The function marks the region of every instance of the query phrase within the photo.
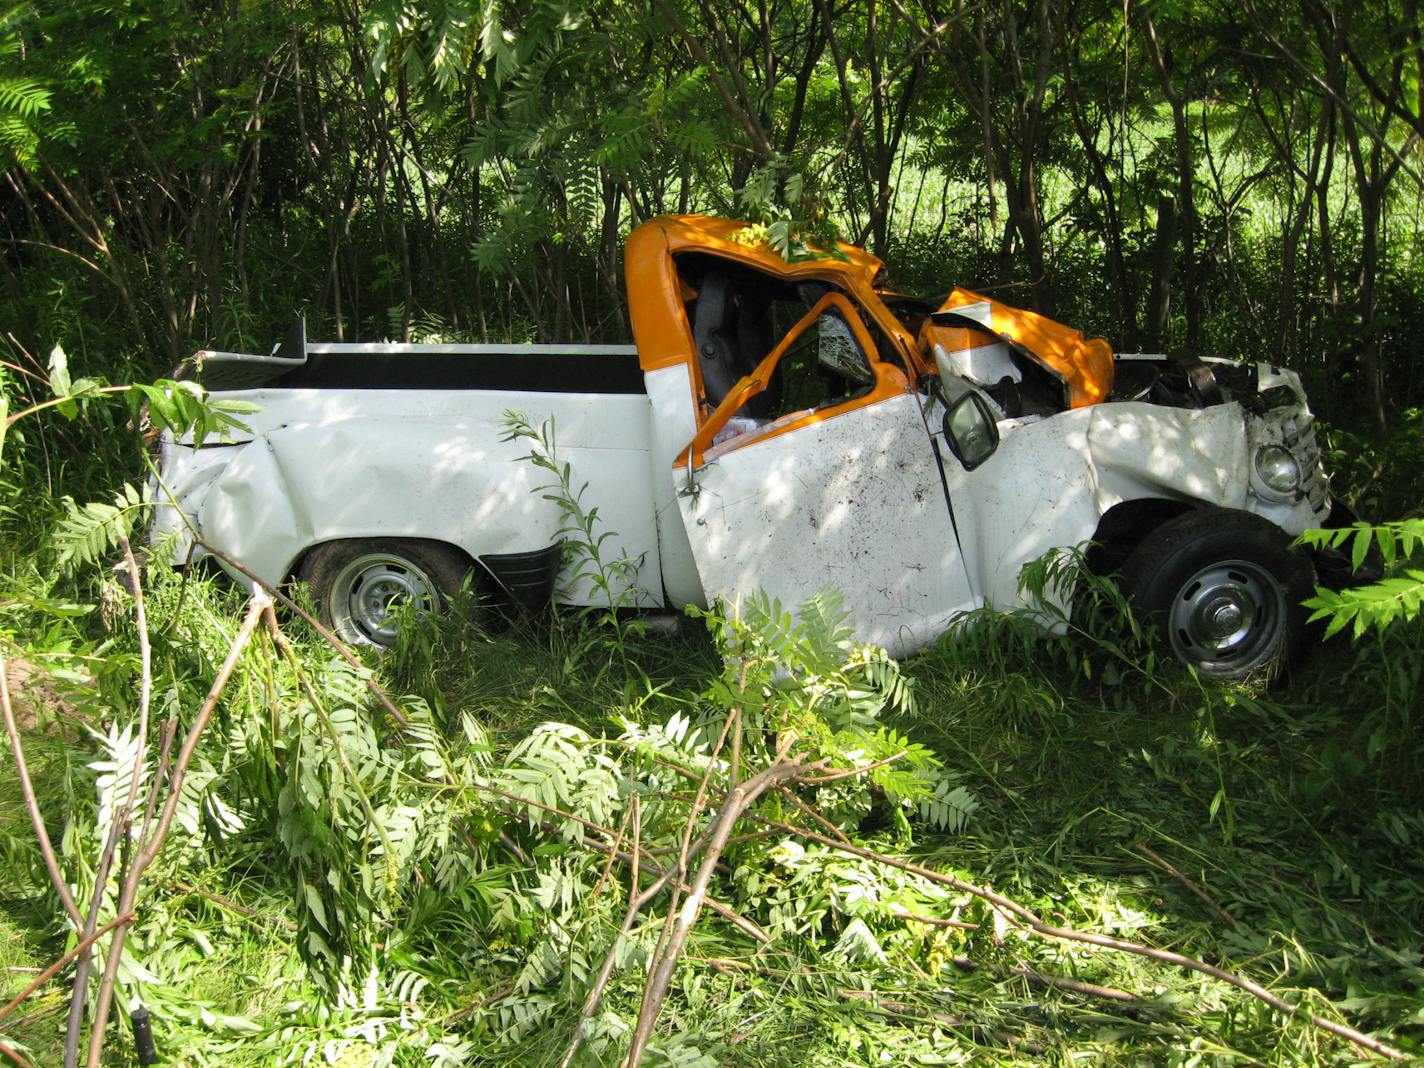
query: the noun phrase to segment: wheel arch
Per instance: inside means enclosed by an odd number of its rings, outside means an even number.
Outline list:
[[[1112,506],[1101,515],[1085,557],[1089,570],[1095,574],[1106,575],[1117,571],[1133,551],[1153,530],[1178,517],[1203,508],[1212,507],[1207,502],[1158,497],[1142,497],[1122,501]]]
[[[375,532],[367,534],[341,534],[321,538],[304,545],[288,562],[283,572],[283,581],[288,582],[298,579],[311,554],[323,547],[344,542],[358,543],[394,540],[415,543],[435,548],[450,550],[459,555],[480,580],[494,582],[488,570],[480,561],[461,545],[443,539],[413,536],[402,534],[393,535],[383,532]]]
[[[322,547],[342,543],[397,541],[448,550],[458,555],[474,578],[476,592],[498,604],[512,605],[525,610],[534,610],[551,601],[563,553],[562,542],[530,551],[476,555],[460,544],[437,538],[380,533],[354,535],[348,534],[320,539],[305,546],[288,564],[284,572],[284,582],[298,579],[311,555]]]

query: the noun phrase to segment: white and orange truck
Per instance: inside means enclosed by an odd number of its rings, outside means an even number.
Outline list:
[[[153,533],[216,548],[268,584],[304,579],[327,622],[353,643],[391,644],[395,603],[437,610],[465,576],[517,603],[616,601],[658,611],[722,601],[732,612],[756,589],[794,606],[826,587],[838,591],[857,638],[903,656],[936,639],[963,613],[987,605],[1007,610],[1024,604],[1017,577],[1025,564],[1056,548],[1090,545],[1089,563],[1117,575],[1178,656],[1207,674],[1238,677],[1289,654],[1303,633],[1302,601],[1317,580],[1346,581],[1348,564],[1291,546],[1304,529],[1340,523],[1345,512],[1332,500],[1299,376],[1270,363],[1113,353],[1110,346],[1042,317],[957,288],[940,304],[891,292],[882,262],[856,247],[788,263],[740,221],[669,215],[638,225],[626,244],[625,266],[633,345],[309,344],[300,328],[268,354],[199,353],[205,386],[258,408],[229,440],[162,442],[160,508]],[[612,589],[597,589],[566,560],[563,513],[506,423],[510,410],[555,429],[557,453],[622,560]]]

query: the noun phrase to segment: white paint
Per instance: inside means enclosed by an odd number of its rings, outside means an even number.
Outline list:
[[[743,597],[761,588],[790,609],[823,588],[839,592],[857,640],[881,645],[901,656],[935,639],[954,615],[974,605],[955,539],[929,437],[914,396],[904,394],[779,435],[732,441],[693,474],[697,491],[679,497],[706,596],[723,600],[735,613]]]
[[[1304,500],[1282,507],[1251,492],[1251,459],[1258,444],[1281,437],[1258,437],[1238,402],[1198,410],[1178,409],[1141,402],[1114,402],[1072,410],[1034,421],[1001,421],[1001,446],[991,459],[971,473],[947,460],[945,473],[974,593],[985,603],[1003,610],[1026,605],[1017,588],[1022,565],[1055,548],[1079,545],[1091,539],[1104,512],[1120,502],[1144,498],[1197,502],[1258,512],[1293,534],[1322,522],[1328,512],[1328,495],[1319,508]]]
[[[676,493],[686,481],[686,473],[673,470],[673,461],[696,433],[696,401],[687,364],[676,364],[645,373],[644,379],[651,408],[649,469],[663,570],[662,583],[669,603],[680,607],[691,603],[706,608],[706,601],[682,518],[678,509]]]
[[[203,537],[273,585],[291,574],[304,550],[324,541],[378,537],[418,537],[448,542],[476,557],[541,549],[560,540],[562,521],[558,507],[539,492],[552,478],[528,462],[529,441],[501,441],[505,411],[520,411],[536,425],[552,417],[557,439],[557,459],[570,465],[574,491],[582,491],[584,509],[597,509],[599,532],[615,532],[603,547],[604,558],[636,558],[632,582],[614,581],[615,596],[631,585],[634,604],[662,606],[661,565],[648,469],[650,445],[648,400],[642,396],[461,391],[357,390],[258,390],[225,394],[261,405],[261,412],[244,418],[255,434],[247,444],[211,451],[227,465],[213,474],[204,464],[207,451],[175,448],[166,476]],[[567,582],[560,596],[570,604],[596,603],[597,597],[589,581]]]
[[[1191,411],[1138,402],[1111,402],[1035,419],[1003,420],[998,453],[969,473],[943,449],[953,524],[917,399],[908,393],[854,411],[827,412],[811,425],[786,431],[799,412],[717,444],[694,473],[672,464],[696,431],[696,403],[687,366],[679,364],[646,373],[647,395],[408,390],[262,389],[224,394],[261,406],[234,443],[201,448],[165,441],[161,469],[179,507],[158,509],[153,532],[181,532],[185,515],[206,539],[274,585],[289,576],[306,550],[323,541],[380,537],[425,537],[458,546],[474,557],[543,549],[561,537],[562,515],[541,489],[550,479],[527,460],[529,442],[502,442],[504,412],[519,410],[534,424],[553,419],[559,461],[568,463],[585,509],[596,509],[605,556],[635,559],[628,595],[642,606],[702,604],[717,596],[734,608],[752,591],[763,588],[789,609],[825,587],[840,592],[857,637],[903,655],[934,639],[959,612],[979,606],[1019,607],[1018,576],[1023,565],[1053,548],[1082,544],[1092,536],[1104,511],[1125,500],[1159,498],[1254,510],[1293,534],[1324,521],[1330,501],[1305,405],[1254,416],[1235,403]],[[1263,444],[1285,444],[1299,455],[1306,478],[1298,495],[1274,494],[1254,476],[1252,458]],[[576,605],[597,601],[589,582],[571,583],[566,569],[560,598]],[[1263,367],[1261,386],[1288,385],[1302,395],[1296,376]]]

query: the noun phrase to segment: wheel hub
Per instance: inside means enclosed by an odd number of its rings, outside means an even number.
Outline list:
[[[1200,612],[1200,632],[1203,638],[1213,639],[1218,642],[1227,643],[1249,625],[1254,615],[1254,610],[1246,595],[1246,591],[1236,587],[1223,587],[1212,591],[1212,595],[1203,602]]]
[[[407,561],[387,554],[370,554],[354,561],[344,569],[332,585],[338,633],[384,646],[394,644],[397,629],[391,613],[397,604],[409,604],[416,612],[429,612],[437,605],[431,579]]]
[[[1202,567],[1183,584],[1169,612],[1170,635],[1173,646],[1183,658],[1210,670],[1262,662],[1272,654],[1283,638],[1286,615],[1284,595],[1271,573],[1259,564],[1248,561],[1226,561]]]

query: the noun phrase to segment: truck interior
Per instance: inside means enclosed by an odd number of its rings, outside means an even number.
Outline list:
[[[676,257],[708,409],[715,408],[740,380],[747,375],[789,334],[806,314],[832,287],[827,281],[782,279],[712,255],[690,252]],[[761,423],[795,412],[830,407],[865,393],[874,382],[869,360],[838,310],[827,310],[795,339],[768,381],[767,388],[750,398],[737,416]],[[869,316],[860,317],[877,345],[876,359],[903,366],[898,353]]]

